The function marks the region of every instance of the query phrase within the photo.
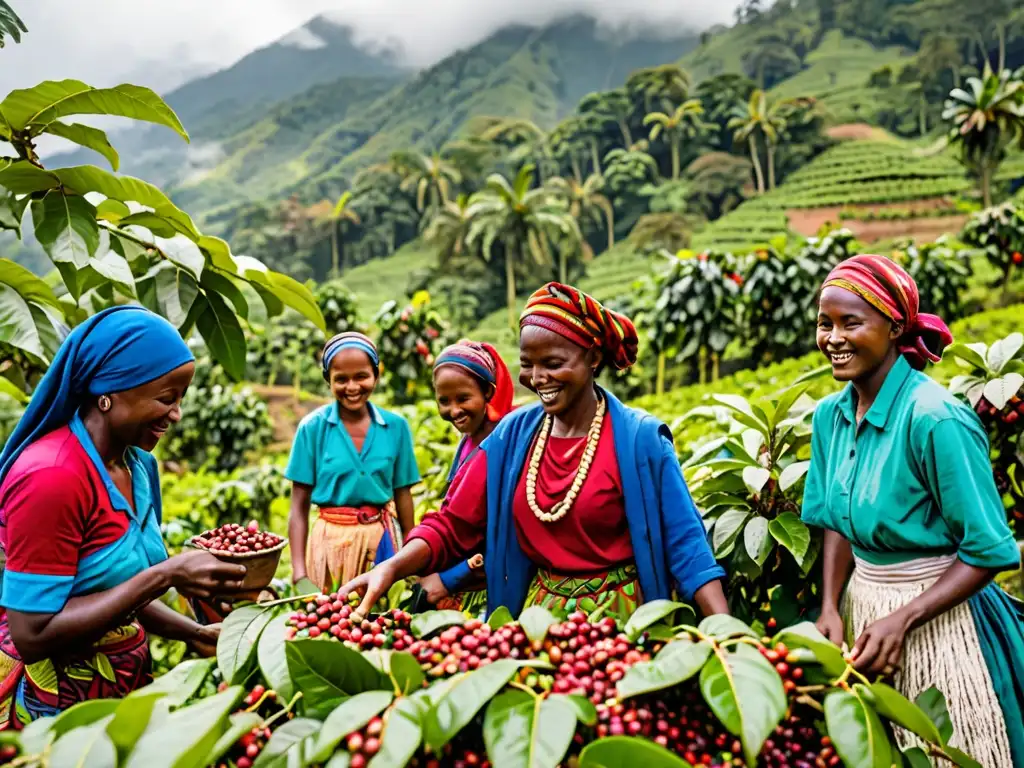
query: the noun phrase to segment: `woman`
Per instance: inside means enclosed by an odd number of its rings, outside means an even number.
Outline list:
[[[402,533],[413,528],[414,507],[410,488],[420,481],[409,426],[403,418],[373,406],[369,401],[379,378],[379,359],[373,342],[361,333],[345,332],[327,341],[322,353],[323,374],[336,400],[306,416],[299,424],[285,476],[293,483],[289,521],[289,533],[294,581],[308,576],[324,593],[368,570],[375,561],[386,559],[402,546],[395,522],[396,513]],[[311,502],[320,509],[311,531],[308,521]]]
[[[686,488],[667,427],[649,415],[628,408],[594,382],[604,365],[625,369],[636,360],[637,335],[632,323],[571,286],[551,282],[531,296],[520,320],[520,382],[538,395],[541,404],[506,415],[456,478],[439,513],[426,516],[399,554],[343,587],[366,592],[358,611],[364,613],[398,578],[444,569],[485,543],[488,613],[503,605],[516,614],[526,605],[542,605],[561,614],[579,608],[624,617],[643,600],[671,597],[674,586],[706,614],[727,612],[721,580],[725,573],[714,560],[703,525]]]
[[[62,345],[0,456],[0,545],[7,559],[0,586],[0,729],[20,729],[36,718],[55,714],[85,699],[123,696],[151,681],[147,631],[186,642],[207,655],[213,654],[220,627],[204,627],[172,610],[157,599],[172,586],[187,595],[206,597],[239,591],[246,567],[222,562],[208,552],[192,551],[169,559],[160,534],[161,502],[157,463],[150,453],[170,425],[180,420],[180,402],[194,374],[193,355],[170,323],[140,307],[124,306],[102,311],[73,330]]]
[[[831,362],[835,379],[850,382],[844,390],[823,400],[814,412],[811,463],[806,482],[802,519],[825,530],[823,603],[818,628],[836,644],[852,643],[851,659],[859,670],[876,674],[897,668],[897,686],[911,699],[934,684],[946,695],[955,732],[953,742],[987,767],[1024,766],[1024,627],[1019,607],[992,582],[996,572],[1017,567],[1021,556],[1010,532],[989,462],[987,436],[973,411],[920,371],[953,339],[939,318],[919,313],[917,287],[905,270],[881,256],[861,255],[844,261],[829,274],[820,293],[817,345]],[[839,597],[852,570],[842,609]]]
[[[512,410],[513,386],[508,368],[495,349],[489,344],[464,340],[445,349],[436,359],[433,375],[435,395],[441,419],[450,422],[462,434],[448,477],[449,486],[459,470],[478,450],[484,439],[490,435],[500,420]],[[464,610],[472,614],[482,611],[486,605],[485,580],[480,570],[483,565],[483,552],[478,550],[468,559],[443,572],[421,578],[418,582],[426,594],[428,602],[440,609]]]

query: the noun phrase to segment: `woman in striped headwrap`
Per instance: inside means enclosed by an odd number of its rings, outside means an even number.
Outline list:
[[[507,366],[492,345],[467,340],[463,340],[442,351],[435,361],[433,376],[435,396],[441,418],[451,423],[462,434],[447,479],[449,486],[461,467],[475,455],[484,439],[490,435],[500,420],[512,410],[513,384]],[[457,609],[472,614],[482,612],[486,606],[486,595],[482,569],[484,562],[482,547],[471,557],[440,573],[431,574],[418,580],[428,602],[440,609]]]
[[[953,339],[940,318],[920,313],[917,286],[902,268],[882,256],[864,255],[845,260],[830,273],[820,293],[817,344],[830,361],[835,379],[850,382],[844,390],[821,401],[814,413],[811,462],[806,482],[802,514],[806,523],[825,528],[823,606],[818,628],[835,643],[851,645],[850,658],[859,669],[873,673],[895,673],[897,686],[912,699],[934,684],[946,695],[955,732],[952,742],[989,768],[1024,765],[1024,609],[992,582],[997,572],[1018,567],[1020,560],[992,474],[987,436],[974,411],[920,371]],[[903,731],[897,735],[905,745],[914,740]]]
[[[604,367],[628,368],[636,359],[638,337],[631,322],[573,287],[551,282],[531,296],[520,320],[520,382],[538,395],[540,404],[519,409],[505,417],[458,474],[439,513],[428,515],[410,535],[401,553],[344,587],[366,593],[359,610],[364,611],[398,579],[417,573],[429,573],[456,563],[484,544],[489,614],[502,605],[517,615],[526,605],[541,605],[562,614],[578,609],[625,617],[642,601],[679,595],[694,600],[705,614],[728,612],[721,581],[725,574],[713,557],[702,522],[688,492],[667,427],[648,414],[627,407],[594,381]]]
[[[373,341],[361,333],[345,332],[327,341],[322,354],[323,374],[337,400],[312,412],[299,423],[285,476],[293,483],[289,523],[289,535],[294,581],[306,576],[325,592],[369,569],[375,561],[386,559],[401,547],[401,533],[411,530],[415,513],[410,488],[420,481],[408,423],[400,416],[373,406],[369,401],[378,380],[379,360]],[[319,508],[318,518],[309,529],[309,510],[312,503]]]

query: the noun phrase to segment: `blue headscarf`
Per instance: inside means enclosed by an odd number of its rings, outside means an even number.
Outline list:
[[[322,359],[322,365],[324,378],[329,380],[329,372],[331,362],[338,352],[346,348],[356,348],[366,353],[371,362],[375,375],[379,375],[379,357],[375,346],[370,338],[359,332],[350,331],[337,334],[328,341],[323,348]]]
[[[51,365],[34,391],[28,406],[0,454],[0,483],[23,450],[43,435],[70,422],[86,397],[120,392],[146,384],[193,360],[193,354],[176,329],[167,320],[142,307],[126,304],[107,309],[91,317],[71,331],[62,343]]]

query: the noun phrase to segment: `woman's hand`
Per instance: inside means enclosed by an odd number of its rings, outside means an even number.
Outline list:
[[[902,612],[896,612],[885,618],[872,623],[862,632],[848,658],[857,670],[863,673],[879,674],[883,673],[890,674],[898,665],[901,658],[906,635],[910,627],[910,621]]]
[[[441,579],[439,574],[435,573],[418,579],[418,584],[425,591],[428,602],[435,605],[442,599],[449,596],[449,592]]]
[[[823,609],[821,615],[816,623],[816,628],[821,632],[824,637],[840,647],[844,646],[845,640],[845,636],[843,619],[837,610],[833,607]]]
[[[338,590],[339,595],[349,596],[353,591],[363,596],[363,600],[355,611],[360,617],[366,618],[376,603],[381,597],[385,596],[398,578],[391,560],[387,560],[372,569],[341,586]]]
[[[247,569],[242,565],[225,562],[208,552],[198,550],[182,553],[168,560],[163,564],[169,571],[171,585],[186,596],[207,599],[214,595],[223,595],[240,590]]]
[[[200,625],[196,632],[195,638],[188,644],[192,650],[204,657],[209,658],[215,656],[217,643],[222,627],[222,623],[218,623],[204,626]]]

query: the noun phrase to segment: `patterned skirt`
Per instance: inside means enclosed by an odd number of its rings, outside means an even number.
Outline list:
[[[979,761],[984,768],[1024,768],[1024,720],[1021,713],[1024,700],[1024,612],[1020,604],[992,583],[975,596],[907,634],[901,663],[894,680],[899,691],[912,700],[934,684],[945,696],[954,730],[951,743]],[[873,565],[858,558],[844,597],[847,642],[850,647],[868,625],[894,613],[933,585],[954,560],[953,556],[922,558],[892,565]],[[919,744],[915,736],[897,728],[896,736],[902,747]]]
[[[563,617],[579,609],[589,615],[599,610],[601,616],[609,615],[624,623],[643,601],[639,586],[637,568],[631,564],[607,572],[587,577],[561,574],[539,569],[527,595],[526,606],[538,605],[547,609],[556,616]]]
[[[401,533],[397,523],[394,503],[390,502],[382,509],[367,507],[356,508],[346,507],[320,508],[318,518],[313,524],[308,538],[306,555],[307,577],[325,593],[332,592],[339,586],[369,570],[377,563],[395,554],[401,547]]]
[[[29,664],[22,661],[10,637],[6,612],[0,612],[0,730],[20,730],[37,718],[57,714],[82,701],[103,698],[120,698],[152,682],[151,662],[146,633],[137,621],[109,632],[91,648],[91,655],[57,660],[48,659]]]

